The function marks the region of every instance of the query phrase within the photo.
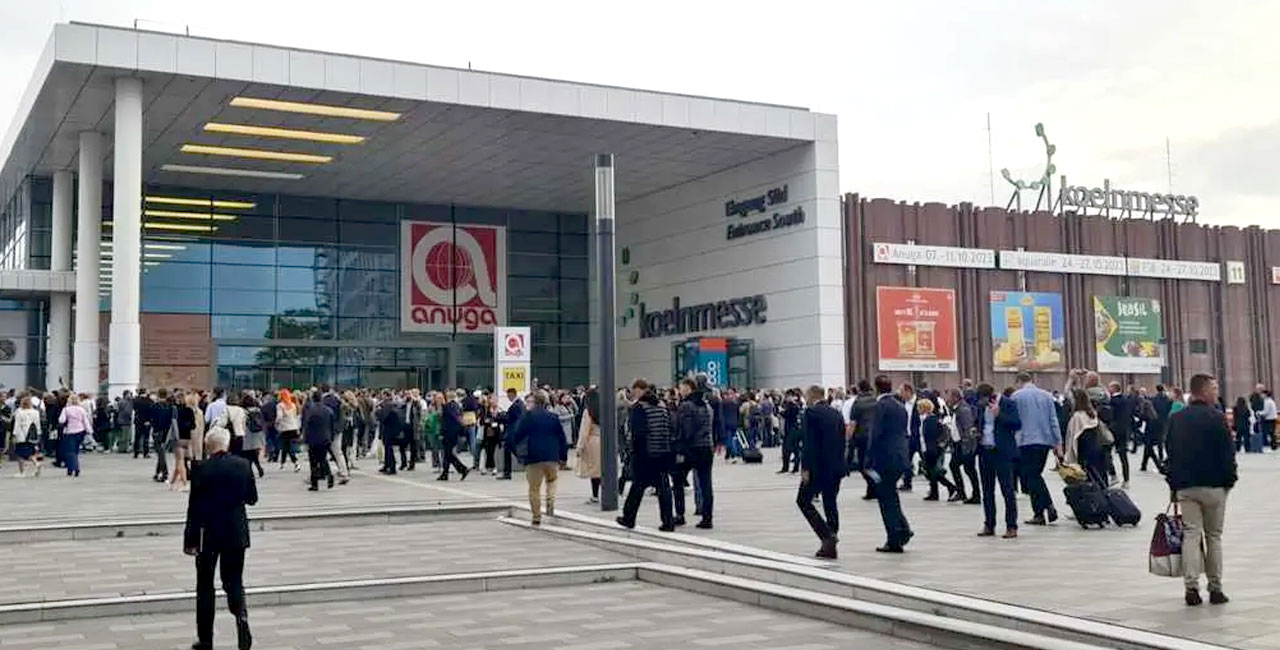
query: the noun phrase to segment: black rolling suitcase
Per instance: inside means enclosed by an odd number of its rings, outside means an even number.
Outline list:
[[[737,432],[736,436],[741,450],[741,457],[743,462],[747,464],[759,464],[763,462],[763,453],[758,449],[749,446],[745,437],[742,432]]]
[[[1108,506],[1108,514],[1117,526],[1131,525],[1136,527],[1141,519],[1141,512],[1125,491],[1119,488],[1112,488],[1104,491]]]
[[[1085,529],[1094,524],[1100,528],[1105,527],[1107,521],[1110,516],[1110,508],[1107,496],[1103,489],[1091,481],[1083,481],[1067,485],[1064,489],[1067,504],[1071,508],[1078,523]]]

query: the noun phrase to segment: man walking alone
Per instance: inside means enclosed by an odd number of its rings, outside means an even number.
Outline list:
[[[626,528],[634,528],[636,515],[645,490],[651,487],[656,488],[661,522],[659,530],[663,532],[671,532],[675,530],[672,512],[672,491],[669,479],[674,458],[670,412],[659,400],[651,385],[645,379],[637,379],[632,385],[632,392],[636,402],[632,408],[629,417],[633,451],[634,479],[626,498],[622,515],[615,521]]]
[[[222,588],[226,595],[228,607],[235,618],[239,650],[250,650],[252,643],[248,622],[243,583],[244,552],[250,547],[248,524],[245,505],[256,505],[258,498],[252,468],[246,459],[228,453],[230,438],[226,429],[216,428],[205,439],[206,451],[211,455],[194,470],[184,533],[184,552],[195,557],[197,574],[197,640],[192,650],[212,650],[215,607],[214,572],[220,562]]]
[[[1216,408],[1218,389],[1216,379],[1200,373],[1191,379],[1192,404],[1171,417],[1167,446],[1167,481],[1171,489],[1171,495],[1180,506],[1185,527],[1183,540],[1185,601],[1188,606],[1200,605],[1199,579],[1201,572],[1206,574],[1211,604],[1225,604],[1229,600],[1222,590],[1223,558],[1221,540],[1223,531],[1227,496],[1237,480],[1237,468],[1233,446],[1225,417]]]
[[[886,553],[902,553],[906,545],[914,535],[902,510],[898,492],[897,483],[907,470],[910,458],[908,438],[908,413],[903,403],[892,391],[892,383],[886,375],[878,375],[875,380],[877,397],[864,472],[875,485],[875,491],[887,536],[886,543],[875,550]]]
[[[798,507],[821,542],[821,548],[814,554],[820,558],[836,560],[839,524],[837,500],[840,483],[845,474],[845,452],[846,440],[843,416],[824,400],[825,392],[821,386],[808,387],[806,394],[809,406],[804,411],[804,439],[800,461],[802,469],[800,486],[796,501]],[[821,495],[826,520],[819,514],[813,504],[815,495]]]

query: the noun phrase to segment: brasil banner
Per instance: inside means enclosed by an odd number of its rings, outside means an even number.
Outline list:
[[[1146,298],[1093,296],[1094,320],[1098,372],[1110,373],[1160,374],[1164,365],[1160,344],[1163,337],[1161,308],[1159,300]]]

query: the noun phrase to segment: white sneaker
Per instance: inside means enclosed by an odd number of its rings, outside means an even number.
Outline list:
[[[1130,489],[1130,485],[1128,481],[1124,481],[1121,486],[1121,489],[1127,491]]]

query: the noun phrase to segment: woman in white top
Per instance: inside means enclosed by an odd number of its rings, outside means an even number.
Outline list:
[[[13,433],[15,444],[15,452],[18,459],[18,477],[27,477],[26,470],[29,465],[34,465],[34,472],[31,476],[39,476],[41,469],[41,457],[37,450],[40,436],[40,411],[33,406],[33,398],[29,396],[23,396],[20,406],[15,412]]]
[[[280,468],[284,470],[286,457],[292,461],[295,473],[300,471],[295,448],[299,435],[301,424],[299,407],[292,393],[287,389],[281,389],[277,406],[276,429],[280,432],[282,449],[280,456],[281,463]]]

